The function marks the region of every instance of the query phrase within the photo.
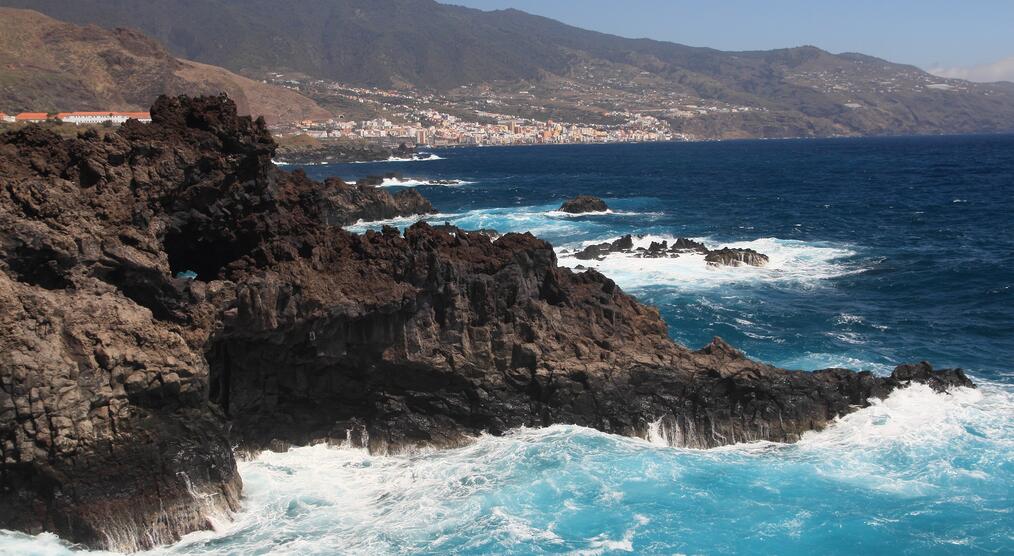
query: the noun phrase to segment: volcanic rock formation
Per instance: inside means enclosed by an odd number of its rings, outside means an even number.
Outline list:
[[[435,212],[429,201],[416,191],[411,189],[404,190],[392,195],[374,185],[363,182],[348,184],[338,178],[325,179],[323,195],[326,203],[324,210],[324,222],[331,225],[346,225],[361,221],[374,221],[390,219],[401,216],[422,215]]]
[[[633,243],[632,236],[628,234],[616,240],[587,246],[582,251],[575,253],[574,257],[583,260],[593,260],[591,259],[601,260],[610,253],[625,252],[630,252],[633,248]]]
[[[395,159],[411,160],[416,154],[415,148],[407,146],[404,142],[394,149],[379,144],[362,141],[334,140],[321,140],[304,134],[283,139],[276,149],[276,156],[279,163],[301,165],[380,161]]]
[[[726,247],[718,250],[709,251],[705,258],[706,262],[711,265],[740,266],[740,265],[763,266],[769,262],[769,257],[752,249],[744,248],[730,248]]]
[[[731,248],[726,247],[716,250],[710,250],[702,243],[682,237],[676,238],[670,246],[669,240],[653,241],[646,247],[634,247],[633,237],[629,234],[613,241],[589,245],[572,255],[579,260],[602,260],[611,253],[625,253],[640,258],[676,258],[683,254],[692,253],[703,254],[708,265],[715,266],[738,266],[742,265],[763,266],[769,262],[768,256],[751,249]]]
[[[588,195],[579,195],[564,202],[559,209],[560,211],[575,214],[593,212],[603,212],[608,210],[606,203],[600,198]]]
[[[91,547],[146,548],[207,526],[209,517],[236,509],[241,486],[231,448],[237,444],[248,449],[347,439],[381,453],[423,446],[456,446],[483,431],[498,434],[514,427],[572,423],[629,436],[661,429],[673,444],[703,448],[760,439],[789,442],[913,380],[939,388],[972,385],[960,370],[934,371],[926,364],[899,367],[890,378],[838,369],[790,372],[753,361],[718,339],[697,352],[673,343],[657,310],[640,304],[595,270],[578,274],[557,266],[552,246],[528,234],[489,235],[416,224],[402,234],[390,227],[356,236],[335,224],[429,208],[419,200],[332,180],[321,184],[273,166],[274,144],[262,121],[239,117],[226,97],[162,98],[152,107],[152,124],[129,122],[116,131],[65,140],[34,126],[0,137],[0,529],[49,530]]]

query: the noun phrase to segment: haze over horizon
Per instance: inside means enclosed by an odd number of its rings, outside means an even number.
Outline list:
[[[896,62],[914,65],[937,75],[981,82],[1014,81],[1014,34],[1008,31],[1014,20],[1014,3],[992,0],[965,3],[959,6],[942,0],[903,0],[886,4],[869,0],[850,2],[810,2],[803,0],[782,0],[763,5],[747,0],[733,0],[710,4],[691,3],[684,0],[626,0],[623,4],[605,0],[439,0],[443,3],[487,10],[512,8],[558,20],[578,27],[631,38],[645,38],[724,50],[763,50],[812,45],[834,53],[859,52]]]

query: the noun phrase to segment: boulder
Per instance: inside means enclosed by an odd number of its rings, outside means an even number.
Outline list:
[[[713,250],[708,252],[705,258],[706,262],[710,265],[717,266],[734,266],[747,265],[760,267],[766,265],[769,261],[768,256],[759,253],[754,250],[750,249],[730,248],[726,247],[718,250]]]
[[[593,260],[591,259],[601,260],[610,253],[629,252],[633,247],[632,235],[626,235],[610,243],[606,242],[587,246],[581,251],[575,254],[574,257],[582,260]]]
[[[575,214],[593,212],[603,212],[609,209],[606,203],[600,198],[588,195],[579,195],[564,202],[559,209],[560,211]]]

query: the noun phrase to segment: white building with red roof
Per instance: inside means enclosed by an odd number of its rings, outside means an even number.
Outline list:
[[[129,119],[136,119],[142,122],[151,122],[150,114],[146,112],[78,112],[65,112],[57,114],[56,118],[65,123],[70,123],[78,125],[87,124],[101,124],[107,122],[114,124],[121,124],[125,122]]]
[[[44,122],[49,119],[49,115],[45,112],[22,112],[15,116],[15,121],[20,122]]]

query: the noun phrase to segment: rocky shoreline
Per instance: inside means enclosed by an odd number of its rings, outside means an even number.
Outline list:
[[[276,150],[276,162],[281,164],[298,165],[309,165],[358,162],[374,162],[395,159],[411,160],[417,154],[415,149],[403,143],[394,149],[374,143],[356,143],[345,141],[336,141],[316,140],[303,142],[294,141],[280,145]]]
[[[65,139],[34,126],[0,136],[0,477],[0,527],[30,532],[50,531],[90,547],[133,550],[170,542],[239,507],[241,487],[232,447],[253,451],[305,443],[350,441],[378,453],[462,445],[481,432],[499,434],[516,427],[569,423],[642,438],[653,428],[663,430],[672,445],[704,448],[754,440],[790,442],[915,380],[940,389],[973,385],[960,370],[933,370],[927,363],[899,366],[889,378],[839,369],[804,372],[783,370],[751,360],[718,338],[696,352],[673,342],[657,310],[637,302],[596,270],[578,273],[559,267],[551,245],[528,234],[494,234],[417,224],[402,233],[393,228],[356,235],[340,228],[347,223],[434,211],[414,189],[391,195],[380,188],[333,179],[320,183],[273,166],[276,146],[262,121],[237,116],[235,105],[225,97],[160,98],[152,109],[152,124],[130,121],[114,133]]]
[[[611,254],[625,254],[640,258],[676,258],[686,254],[695,254],[704,255],[706,264],[714,266],[738,266],[745,265],[761,267],[769,263],[769,257],[752,249],[724,247],[716,250],[711,250],[701,242],[681,237],[677,238],[670,244],[668,240],[652,241],[648,247],[635,247],[633,236],[627,235],[613,241],[589,245],[572,255],[578,260],[603,260]]]

